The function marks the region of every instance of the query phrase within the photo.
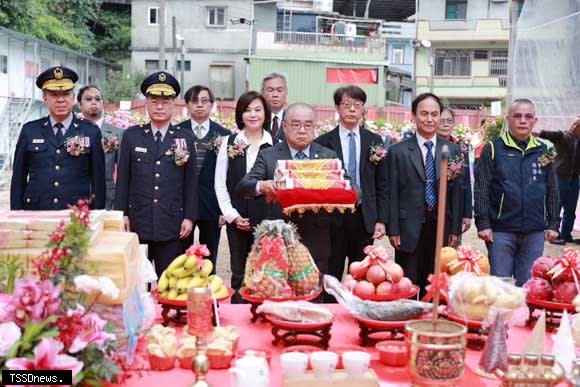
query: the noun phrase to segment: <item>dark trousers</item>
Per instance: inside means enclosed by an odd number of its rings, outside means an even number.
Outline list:
[[[426,219],[421,228],[420,235],[415,252],[410,252],[395,251],[395,261],[403,268],[405,275],[416,285],[421,289],[421,298],[425,293],[425,287],[428,283],[427,278],[434,270],[434,263],[436,236],[436,218],[433,212],[428,212]]]
[[[226,229],[229,244],[230,256],[230,265],[232,273],[231,278],[231,286],[236,292],[230,301],[233,303],[244,303],[239,293],[239,290],[242,286],[244,277],[246,261],[254,240],[252,232],[247,232],[239,230],[234,224],[227,224]]]
[[[189,237],[184,240],[184,250],[185,250],[194,244],[194,233],[196,226],[199,230],[199,244],[205,244],[209,250],[211,254],[207,259],[210,259],[213,265],[213,269],[211,274],[216,274],[218,250],[221,232],[221,228],[218,226],[219,222],[216,218],[216,220],[198,220],[194,225],[192,232]]]
[[[332,255],[330,269],[330,274],[341,280],[345,266],[345,259],[348,259],[347,265],[355,261],[361,261],[365,256],[363,251],[366,246],[373,244],[372,234],[368,233],[365,226],[361,209],[359,207],[355,213],[346,212],[342,215],[338,215],[338,220],[333,228],[332,237]]]
[[[318,213],[307,212],[301,215],[293,214],[288,220],[295,224],[301,241],[308,249],[314,260],[321,275],[327,274],[331,274],[332,232],[336,219],[335,214],[329,214],[322,210]],[[324,293],[312,302],[328,302],[327,297]]]
[[[178,239],[167,241],[140,241],[141,244],[147,244],[148,248],[148,257],[154,264],[157,275],[160,278],[163,272],[173,260],[184,252],[182,240]]]
[[[578,176],[570,178],[568,177],[557,176],[559,190],[560,192],[560,208],[563,212],[560,235],[561,239],[572,239],[571,233],[573,229],[575,220],[575,215],[579,193],[579,178]]]

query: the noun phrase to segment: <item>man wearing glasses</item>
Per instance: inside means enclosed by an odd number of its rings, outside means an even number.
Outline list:
[[[363,250],[365,246],[372,245],[374,239],[382,239],[386,234],[385,225],[387,221],[387,199],[388,179],[386,161],[383,141],[381,137],[359,126],[364,113],[364,105],[366,101],[366,94],[360,87],[351,85],[336,90],[334,94],[334,103],[340,118],[339,125],[331,131],[317,138],[316,142],[336,152],[359,195],[359,203],[354,213],[347,212],[341,216],[342,220],[333,234],[331,266],[331,274],[340,279],[343,273],[345,265],[345,260],[348,256],[348,262],[359,261],[365,256]]]
[[[230,132],[209,118],[214,102],[214,95],[208,87],[200,85],[196,85],[187,90],[184,97],[191,118],[179,123],[178,127],[191,131],[194,137],[194,146],[196,150],[195,168],[198,181],[198,217],[188,238],[183,240],[186,249],[194,243],[194,233],[196,226],[199,230],[199,240],[200,244],[206,244],[211,254],[209,258],[213,264],[212,274],[215,274],[216,262],[221,230],[223,223],[215,191],[214,180],[218,150],[221,136],[229,136]]]
[[[237,186],[237,193],[246,198],[252,198],[258,195],[266,195],[266,200],[269,204],[268,213],[268,219],[284,219],[281,208],[278,202],[274,180],[274,172],[278,160],[336,159],[338,155],[333,151],[313,142],[314,138],[315,113],[312,107],[306,104],[298,103],[288,107],[283,125],[284,134],[286,140],[278,143],[271,147],[261,150],[254,165]],[[311,253],[320,271],[324,274],[329,274],[329,261],[331,253],[331,223],[334,217],[321,211],[317,214],[307,212],[300,216],[292,214],[288,220],[296,224],[301,240]]]
[[[551,241],[557,239],[559,226],[559,195],[554,164],[547,145],[534,137],[531,133],[537,120],[533,103],[526,99],[516,99],[510,106],[507,118],[509,131],[484,147],[475,172],[474,200],[474,216],[479,238],[487,243],[492,275],[503,277],[515,277],[517,286],[522,286],[529,278],[532,265],[536,258],[543,255],[544,240]]]

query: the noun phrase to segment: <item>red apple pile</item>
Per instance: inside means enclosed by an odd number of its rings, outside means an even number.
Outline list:
[[[353,292],[357,296],[364,299],[375,295],[410,294],[412,287],[412,283],[410,279],[404,276],[404,272],[400,265],[392,261],[387,261],[379,263],[366,264],[369,262],[361,261],[363,262],[352,262],[349,267],[349,273],[344,277],[343,282],[346,288]]]
[[[580,274],[574,264],[570,265],[575,260],[571,255],[576,255],[576,251],[571,252],[566,249],[564,255],[556,259],[548,256],[539,257],[535,261],[532,267],[531,274],[532,276],[524,285],[529,297],[547,301],[552,301],[570,304],[578,293],[574,277],[572,270],[580,280]]]

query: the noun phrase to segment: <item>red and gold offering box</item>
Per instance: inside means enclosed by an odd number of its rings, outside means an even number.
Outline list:
[[[341,161],[337,159],[327,159],[323,160],[279,160],[276,167],[275,176],[277,191],[281,206],[286,214],[296,211],[302,213],[308,210],[316,212],[324,208],[328,213],[337,210],[343,212],[347,209],[354,210],[357,199],[356,192],[351,186],[349,181],[345,179]]]

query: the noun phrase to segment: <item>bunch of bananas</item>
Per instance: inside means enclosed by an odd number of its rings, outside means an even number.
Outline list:
[[[158,289],[160,297],[170,300],[183,301],[187,301],[187,289],[194,288],[210,287],[216,298],[221,298],[228,295],[228,291],[223,282],[222,278],[216,275],[210,275],[213,268],[212,262],[204,258],[201,270],[198,266],[198,257],[194,255],[189,256],[184,253],[173,260],[172,262],[162,274],[158,282]]]

